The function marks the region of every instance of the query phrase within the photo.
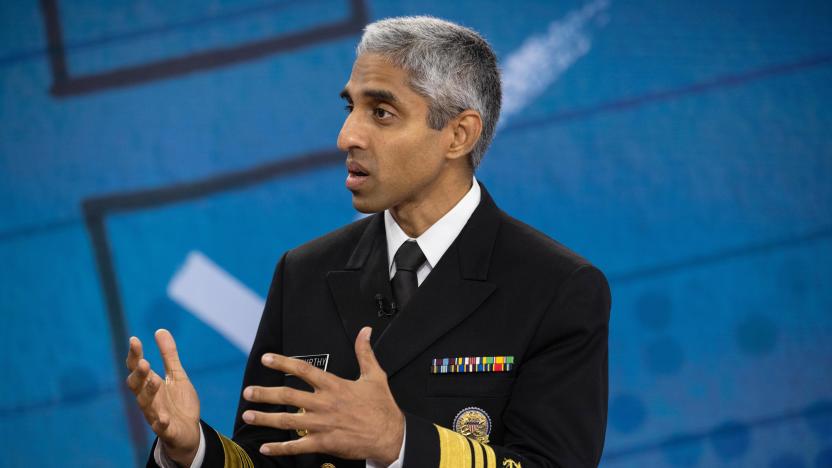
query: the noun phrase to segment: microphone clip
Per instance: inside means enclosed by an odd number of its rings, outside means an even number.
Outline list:
[[[390,318],[394,316],[398,311],[398,305],[394,302],[390,303],[389,307],[385,307],[386,299],[379,293],[377,293],[374,298],[377,306],[377,313],[379,318]]]

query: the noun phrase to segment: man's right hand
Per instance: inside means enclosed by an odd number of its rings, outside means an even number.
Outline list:
[[[126,364],[130,372],[126,383],[136,396],[137,401],[147,421],[163,446],[166,455],[174,461],[185,466],[190,466],[198,450],[200,439],[200,406],[197,394],[180,362],[173,337],[167,330],[160,329],[154,335],[161,354],[165,370],[164,380],[151,369],[148,361],[143,358],[142,344],[138,338],[131,336]]]

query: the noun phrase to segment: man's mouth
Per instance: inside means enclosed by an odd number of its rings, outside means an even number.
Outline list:
[[[346,181],[346,187],[350,190],[356,190],[365,182],[369,175],[368,171],[364,167],[357,163],[349,161],[347,164],[348,175]]]
[[[366,169],[361,165],[353,161],[347,161],[347,168],[348,172],[352,175],[361,176],[365,176],[369,175]]]

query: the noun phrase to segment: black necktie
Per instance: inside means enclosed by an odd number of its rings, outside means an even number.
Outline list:
[[[418,270],[427,259],[419,247],[416,241],[409,240],[403,243],[399,248],[394,256],[394,260],[396,267],[396,272],[391,282],[393,292],[399,310],[402,310],[418,288],[417,273]]]

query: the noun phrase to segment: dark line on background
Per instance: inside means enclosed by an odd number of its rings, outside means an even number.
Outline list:
[[[159,25],[133,31],[108,35],[63,45],[66,52],[73,52],[104,45],[128,41],[158,34],[182,31],[209,24],[236,20],[248,16],[253,16],[262,13],[271,13],[301,2],[300,0],[283,0],[232,11],[222,14],[199,17],[178,22]],[[0,58],[0,66],[10,65],[50,53],[51,49],[48,47],[18,51]],[[50,31],[50,27],[45,30]],[[42,5],[45,3],[41,0]]]
[[[259,41],[232,48],[222,48],[204,52],[195,53],[187,56],[153,62],[142,65],[123,68],[107,72],[75,77],[63,82],[56,82],[51,90],[54,95],[60,97],[85,94],[106,89],[130,86],[146,82],[160,80],[199,71],[210,69],[259,58],[273,54],[309,45],[314,42],[330,40],[354,32],[351,23],[339,23],[281,37]]]
[[[350,0],[350,15],[344,20],[318,26],[306,30],[251,42],[231,47],[221,47],[171,58],[95,73],[73,77],[67,71],[57,8],[57,0],[41,0],[47,33],[49,55],[55,59],[51,61],[53,82],[50,92],[57,97],[80,95],[108,89],[130,86],[229,65],[311,45],[359,33],[368,19],[368,12],[363,0]],[[55,62],[60,56],[60,63]]]
[[[52,221],[15,228],[0,232],[0,243],[11,241],[26,237],[49,233],[55,230],[67,228],[82,222],[80,218],[74,217],[72,218],[65,218]]]
[[[100,215],[107,213],[129,211],[151,207],[158,205],[185,201],[214,193],[257,184],[278,177],[344,163],[346,154],[336,149],[332,149],[310,153],[302,156],[275,161],[239,171],[225,173],[200,180],[140,191],[94,197],[83,201],[82,206],[85,213]]]
[[[40,3],[44,21],[44,26],[47,36],[48,52],[53,81],[63,81],[67,79],[68,75],[65,58],[66,57],[63,42],[63,35],[58,11],[57,2],[53,0],[41,0]]]
[[[687,269],[721,262],[726,260],[764,253],[825,239],[832,238],[832,226],[827,226],[813,232],[799,236],[791,237],[763,243],[728,249],[661,265],[653,266],[628,272],[609,275],[610,281],[617,283],[627,283],[646,278],[665,275]]]
[[[597,105],[569,110],[536,119],[507,125],[499,132],[506,133],[526,130],[543,126],[572,121],[605,113],[622,111],[655,102],[665,101],[718,89],[736,86],[768,77],[776,76],[821,66],[832,64],[832,54],[827,53],[793,62],[778,64],[743,72],[719,76],[708,80],[675,88],[651,92],[632,97],[605,102]]]
[[[103,217],[100,213],[85,216],[86,225],[89,232],[105,300],[111,331],[111,342],[115,368],[122,381],[126,379],[127,373],[123,360],[125,352],[125,345],[128,341],[126,324],[115,272]],[[127,416],[128,427],[135,450],[134,455],[139,467],[143,458],[140,447],[146,447],[148,443],[144,420],[135,402],[135,398],[131,391],[125,386],[121,386],[120,391]]]
[[[771,426],[791,420],[817,416],[832,415],[832,406],[828,405],[817,407],[809,407],[801,411],[796,410],[788,411],[783,414],[763,417],[746,422],[738,422],[737,426],[717,426],[708,430],[677,434],[661,440],[605,452],[601,461],[608,461],[680,445],[714,436],[725,436],[734,434],[747,429],[755,429],[767,426]]]

